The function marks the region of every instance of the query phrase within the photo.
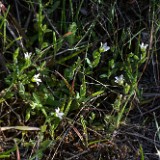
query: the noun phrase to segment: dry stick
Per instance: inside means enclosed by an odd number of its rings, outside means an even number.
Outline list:
[[[150,113],[150,114],[154,114],[152,113],[155,112],[155,111],[160,109],[160,106],[155,107],[155,105],[153,109],[150,109],[150,110],[140,114],[141,115],[137,115],[131,118],[133,119],[138,118],[138,117],[143,116]]]
[[[27,31],[29,24],[31,20],[31,17],[33,12],[31,10],[26,21],[25,26],[24,24],[25,33]]]
[[[12,109],[12,105],[11,107],[5,100],[6,107],[7,105],[10,109],[15,115],[19,121],[20,124],[23,124],[20,116],[17,112],[15,112],[13,108]]]
[[[20,17],[19,10],[17,3],[17,0],[14,0],[16,10],[18,22],[21,27],[21,21]]]
[[[45,11],[43,11],[44,14],[49,23],[58,36],[58,37],[62,37],[61,36],[56,28],[52,23]]]
[[[15,33],[9,23],[7,23],[7,28],[10,33],[14,39],[17,39],[17,37]],[[16,41],[20,47],[23,47],[21,48],[25,49],[23,43],[21,39],[17,41]]]
[[[11,32],[11,29],[13,33],[14,32],[10,26],[12,26],[10,24],[12,24],[16,30],[19,37],[22,37],[18,42],[20,46],[20,48],[21,46],[23,50],[26,50],[23,43],[22,39],[25,39],[27,42],[27,39],[25,33],[24,34],[21,28],[14,17],[9,13],[8,14],[8,21],[9,23],[8,22],[7,27]],[[18,38],[17,35],[16,37]]]
[[[7,24],[7,28],[15,40],[16,39],[18,38],[13,30],[11,26],[13,26],[15,29],[19,37],[21,37],[27,41],[26,35],[25,34],[22,30],[22,29],[15,18],[13,16],[11,13],[8,13],[7,16],[8,23]],[[0,0],[0,13],[4,14],[4,16],[7,10],[6,8]],[[18,45],[24,50],[26,50],[23,44],[23,42],[21,38],[18,42],[17,40]]]
[[[66,159],[67,160],[77,159],[78,158],[84,154],[88,153],[90,150],[88,149],[84,151],[71,157]]]
[[[147,143],[154,144],[154,141],[151,139],[147,137],[142,135],[143,134],[137,133],[132,132],[134,133],[130,132],[123,131],[125,132],[122,131],[120,132],[118,132],[120,133],[116,135],[123,135],[121,134],[130,135],[136,137],[141,138],[147,141],[149,142]],[[160,143],[159,145],[157,141],[157,146],[160,147]]]
[[[5,59],[2,53],[0,51],[0,63],[2,70],[2,71],[6,72],[7,76],[10,72],[6,65],[5,60]]]
[[[152,65],[153,69],[154,78],[156,85],[157,87],[158,85],[159,77],[159,73],[158,75],[159,72],[158,65],[157,57],[157,54],[156,54],[154,59],[153,50],[151,56],[152,61]],[[155,35],[153,35],[154,31],[155,31],[154,26],[154,20],[155,14],[155,10],[153,11],[152,20],[152,27],[151,25],[153,33],[152,34],[152,45],[153,43],[153,37],[155,37]]]
[[[14,139],[14,141],[16,148],[16,152],[17,160],[21,160],[20,155],[20,153],[18,145],[16,139]]]

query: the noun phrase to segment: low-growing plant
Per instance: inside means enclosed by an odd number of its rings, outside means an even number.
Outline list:
[[[28,19],[28,24],[35,29],[31,31],[26,31],[28,43],[24,42],[22,37],[13,28],[13,34],[17,36],[14,40],[7,31],[7,25],[9,21],[6,16],[11,12],[9,7],[0,17],[0,35],[3,42],[3,48],[4,56],[7,60],[6,67],[9,71],[3,79],[5,85],[2,91],[0,91],[0,103],[4,111],[4,107],[7,103],[10,111],[15,114],[19,121],[15,124],[15,117],[13,122],[8,118],[9,123],[5,122],[6,118],[2,118],[1,125],[11,125],[9,129],[23,130],[22,138],[17,138],[14,147],[0,154],[0,158],[4,158],[11,157],[11,153],[19,150],[19,145],[28,148],[32,147],[33,151],[30,154],[28,159],[44,159],[45,151],[49,149],[50,154],[54,153],[52,158],[53,160],[60,145],[66,141],[65,136],[69,134],[70,137],[77,135],[82,143],[83,148],[88,148],[99,143],[112,141],[112,134],[120,128],[122,124],[127,123],[129,111],[134,107],[134,102],[138,97],[140,92],[138,88],[138,83],[141,76],[140,69],[149,57],[147,53],[148,45],[142,42],[141,34],[144,28],[138,27],[131,33],[132,28],[122,28],[118,26],[119,22],[118,17],[120,13],[117,13],[117,1],[106,5],[104,0],[90,1],[90,5],[88,6],[84,0],[78,1],[66,1],[52,0],[45,2],[40,0],[36,3],[31,0],[25,2],[33,13],[34,20]],[[34,133],[35,137],[29,136],[28,128],[30,124],[39,128],[38,132]],[[141,144],[139,150],[142,160],[144,159],[144,152]],[[103,12],[108,9],[107,15]],[[91,11],[87,11],[90,6]],[[73,128],[74,134],[71,131]],[[58,148],[52,149],[56,146]]]

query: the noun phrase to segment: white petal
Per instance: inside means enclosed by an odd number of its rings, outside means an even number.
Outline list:
[[[110,48],[107,44],[107,42],[104,43],[104,45],[101,41],[101,51],[102,49],[104,53],[105,52],[109,50]]]
[[[63,112],[60,112],[60,108],[57,108],[56,110],[55,108],[56,116],[57,117],[60,119],[62,119],[62,118],[64,114]]]

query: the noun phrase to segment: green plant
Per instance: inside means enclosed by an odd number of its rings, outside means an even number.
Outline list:
[[[0,74],[0,89],[0,102],[1,106],[0,117],[1,131],[9,132],[13,128],[23,133],[19,135],[13,135],[17,138],[15,145],[1,153],[0,158],[13,157],[12,153],[25,148],[28,159],[60,159],[64,158],[69,159],[73,159],[72,155],[67,151],[62,154],[61,146],[67,149],[69,144],[73,144],[71,148],[80,157],[84,153],[89,154],[83,149],[89,149],[94,155],[98,155],[94,159],[118,159],[112,151],[116,149],[116,155],[118,152],[115,145],[117,137],[113,135],[121,130],[121,125],[128,122],[128,115],[136,103],[141,92],[138,85],[142,76],[143,65],[147,65],[150,57],[149,52],[151,48],[151,42],[148,44],[143,43],[142,33],[146,31],[146,27],[151,21],[145,23],[146,17],[142,16],[140,12],[134,8],[138,2],[128,2],[124,4],[118,1],[108,2],[101,0],[76,1],[56,0],[43,1],[39,0],[36,2],[31,0],[13,4],[11,3],[15,7],[8,7],[3,14],[0,15],[0,43],[3,47],[0,48],[6,62],[5,66],[9,72],[2,71]],[[12,8],[16,9],[15,16],[21,26],[18,30],[12,23],[8,16],[12,12]],[[140,144],[138,150],[142,160],[144,159],[145,151]],[[154,11],[157,5],[153,0],[150,6],[153,11],[153,17],[157,16]],[[105,155],[100,151],[102,153],[94,153],[100,147],[105,150]],[[34,129],[30,126],[41,129],[34,133],[28,129]],[[126,11],[129,3],[132,7],[130,12]],[[157,19],[156,23],[157,25],[156,32],[158,34],[159,24]],[[129,13],[134,10],[134,19]],[[23,9],[19,12],[16,4]],[[20,33],[24,26],[25,31],[21,35]],[[20,13],[24,18],[18,18]],[[66,153],[67,157],[60,157]],[[80,144],[76,137],[80,138]],[[24,154],[16,153],[21,156]],[[131,18],[131,22],[127,20]],[[158,126],[156,118],[156,126]],[[147,30],[151,27],[148,26]],[[154,28],[152,23],[152,29]]]

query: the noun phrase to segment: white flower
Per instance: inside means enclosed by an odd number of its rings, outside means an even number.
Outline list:
[[[32,54],[33,53],[29,52],[31,53],[28,52],[24,53],[25,59],[25,60],[29,60]]]
[[[39,83],[43,81],[39,78],[40,74],[37,74],[33,76],[31,80],[32,82],[36,82],[38,86],[39,84],[41,84]]]
[[[57,108],[56,110],[55,108],[56,116],[57,117],[60,119],[62,119],[62,118],[64,114],[63,112],[60,112],[60,108]]]
[[[144,44],[143,41],[140,45],[141,51],[146,51],[146,50],[148,46],[148,44]]]
[[[118,76],[120,77],[116,76],[115,78],[115,82],[119,84],[119,85],[123,85],[124,81],[124,79],[123,75]]]
[[[107,42],[103,44],[101,41],[100,53],[101,52],[105,52],[109,50],[110,48],[107,44]]]
[[[156,154],[159,158],[160,160],[160,150],[157,149],[157,153]]]

